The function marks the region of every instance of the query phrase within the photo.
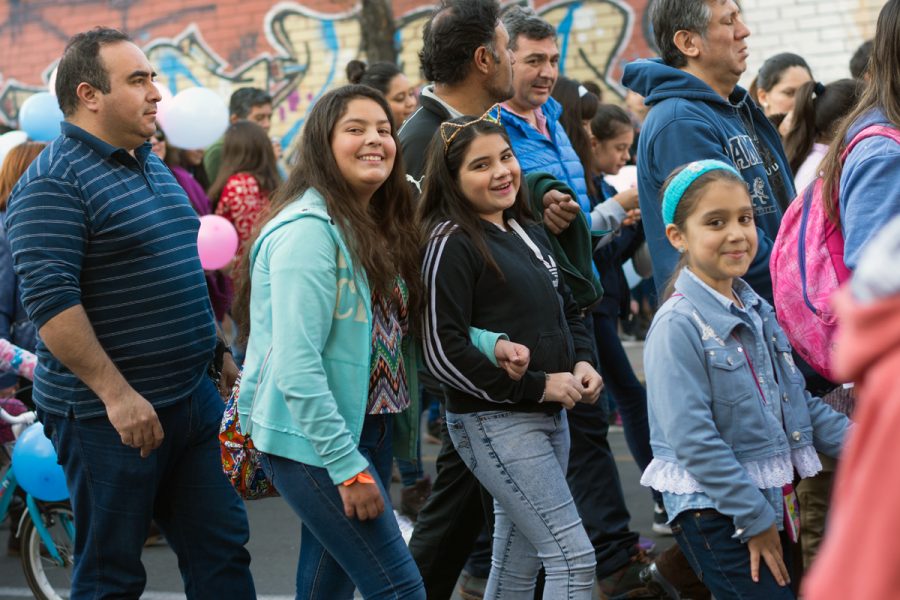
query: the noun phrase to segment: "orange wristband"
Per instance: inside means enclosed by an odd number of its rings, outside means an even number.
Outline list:
[[[375,482],[372,476],[365,472],[361,472],[355,476],[348,479],[341,484],[344,486],[349,486],[357,482],[365,484],[374,484]]]

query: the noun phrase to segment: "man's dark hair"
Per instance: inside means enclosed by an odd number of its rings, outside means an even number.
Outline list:
[[[851,76],[855,79],[862,79],[867,71],[870,58],[873,48],[873,40],[869,40],[860,45],[851,58],[849,65]]]
[[[260,106],[273,103],[272,96],[262,89],[249,87],[247,88],[240,88],[231,94],[229,106],[230,115],[235,116],[239,119],[246,119],[254,107]]]
[[[518,39],[521,35],[530,40],[538,41],[550,38],[556,39],[556,29],[548,22],[539,16],[532,8],[515,5],[505,11],[501,17],[510,37],[508,48],[513,51],[517,50]]]
[[[684,30],[705,35],[712,17],[712,11],[708,0],[655,0],[652,5],[650,18],[656,45],[665,64],[675,68],[680,68],[687,65],[687,59],[674,43],[674,36],[679,31]]]
[[[97,27],[88,31],[76,34],[68,42],[58,65],[55,89],[58,103],[64,115],[68,117],[75,113],[78,107],[77,87],[84,81],[106,95],[111,91],[109,74],[100,57],[100,48],[105,45],[132,41],[128,35],[112,28]]]
[[[467,76],[476,50],[483,45],[491,52],[495,60],[500,60],[493,47],[496,27],[499,21],[500,6],[496,0],[443,0],[424,27],[423,36],[424,45],[419,54],[422,71],[425,79],[433,82],[451,85],[461,82]]]

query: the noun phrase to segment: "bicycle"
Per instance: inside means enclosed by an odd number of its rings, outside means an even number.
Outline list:
[[[71,587],[71,577],[74,560],[74,541],[75,537],[74,518],[69,501],[43,501],[25,492],[25,507],[16,530],[20,545],[21,562],[28,585],[37,600],[61,600]],[[5,520],[18,490],[22,490],[14,474],[12,444],[0,445],[0,459],[7,458],[9,465],[0,483],[0,522]],[[0,407],[0,420],[12,426],[14,438],[18,438],[25,428],[35,421],[34,411],[13,416]]]

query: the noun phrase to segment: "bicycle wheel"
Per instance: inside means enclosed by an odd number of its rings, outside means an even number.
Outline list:
[[[59,564],[44,547],[40,536],[29,514],[27,514],[21,532],[20,548],[23,569],[29,586],[37,600],[61,600],[70,596],[74,545],[74,520],[72,511],[68,502],[40,503],[43,522],[55,544],[57,551],[62,558],[64,564]]]

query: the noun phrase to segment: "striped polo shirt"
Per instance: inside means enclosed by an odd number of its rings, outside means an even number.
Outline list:
[[[216,333],[205,280],[197,249],[198,217],[168,168],[151,152],[149,142],[135,150],[134,157],[70,123],[62,123],[62,134],[38,156],[14,188],[8,203],[7,228],[27,314],[38,328],[67,308],[82,304],[100,343],[131,386],[158,408],[186,398],[204,376],[215,347]],[[39,342],[33,394],[37,406],[51,413],[86,418],[106,414],[99,398]]]

